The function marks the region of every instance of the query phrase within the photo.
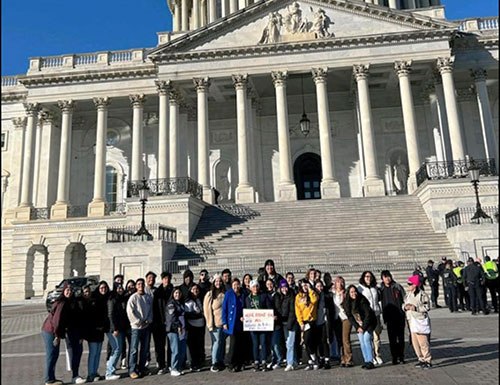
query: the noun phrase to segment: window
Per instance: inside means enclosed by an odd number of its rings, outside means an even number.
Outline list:
[[[117,202],[117,178],[118,174],[116,169],[111,166],[106,166],[106,199],[110,209],[110,211],[115,211]]]
[[[7,132],[2,132],[1,135],[1,147],[2,151],[5,151],[7,148]]]

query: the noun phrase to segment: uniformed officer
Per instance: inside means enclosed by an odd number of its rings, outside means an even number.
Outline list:
[[[499,289],[499,279],[498,266],[489,256],[485,256],[484,259],[485,263],[482,265],[486,278],[486,287],[490,292],[491,297],[494,310],[495,313],[498,313],[498,296],[497,296]]]
[[[484,284],[486,278],[483,269],[475,264],[473,258],[469,257],[467,261],[467,267],[464,268],[463,273],[464,283],[465,287],[469,294],[472,311],[472,315],[476,315],[479,310],[483,311],[484,315],[489,313],[485,307],[484,302],[482,296],[482,287]]]
[[[439,271],[434,268],[434,264],[433,260],[429,260],[426,269],[427,280],[431,288],[431,299],[432,303],[435,308],[439,308],[442,307],[438,305],[437,301],[439,294]]]
[[[447,296],[448,300],[447,304],[449,308],[450,312],[454,312],[458,311],[457,302],[457,278],[453,271],[453,263],[450,259],[446,263],[442,273],[443,282],[445,290],[445,295]]]
[[[459,309],[463,311],[466,309],[470,312],[470,302],[468,293],[465,290],[463,279],[463,273],[464,265],[463,261],[458,261],[456,267],[452,270],[457,278],[457,293]]]

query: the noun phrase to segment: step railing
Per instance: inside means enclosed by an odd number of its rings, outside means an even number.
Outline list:
[[[201,200],[203,199],[203,187],[196,181],[188,177],[179,177],[175,178],[153,179],[146,180],[146,184],[150,191],[150,196],[157,196],[174,195],[187,194]],[[139,190],[143,185],[143,181],[129,181],[127,188],[127,197],[130,198],[139,196]]]
[[[177,230],[174,228],[159,224],[150,224],[145,227],[150,234],[149,236],[145,234],[137,235],[137,233],[141,227],[137,225],[131,226],[110,227],[106,229],[106,243],[142,242],[147,241],[160,240],[171,243],[176,243],[177,239]]]
[[[475,215],[477,208],[473,207],[464,207],[458,208],[452,211],[445,214],[445,221],[447,229],[467,224],[498,223],[499,219],[499,208],[495,206],[485,206],[481,209],[491,218],[479,218],[472,220],[472,217]]]

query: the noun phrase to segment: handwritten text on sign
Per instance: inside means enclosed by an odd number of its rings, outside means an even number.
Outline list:
[[[248,309],[243,309],[244,327],[244,331],[273,331],[274,327],[274,313],[272,309],[264,309],[260,310]]]

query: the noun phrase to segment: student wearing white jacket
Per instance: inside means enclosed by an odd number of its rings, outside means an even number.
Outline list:
[[[376,284],[376,279],[374,275],[371,271],[364,271],[360,278],[359,284],[357,287],[358,292],[364,296],[369,302],[371,308],[375,313],[377,321],[377,325],[373,333],[374,358],[373,361],[374,365],[380,365],[384,362],[381,357],[380,344],[381,346],[380,338],[382,330],[382,326],[380,318],[381,310],[379,299],[379,290]]]

